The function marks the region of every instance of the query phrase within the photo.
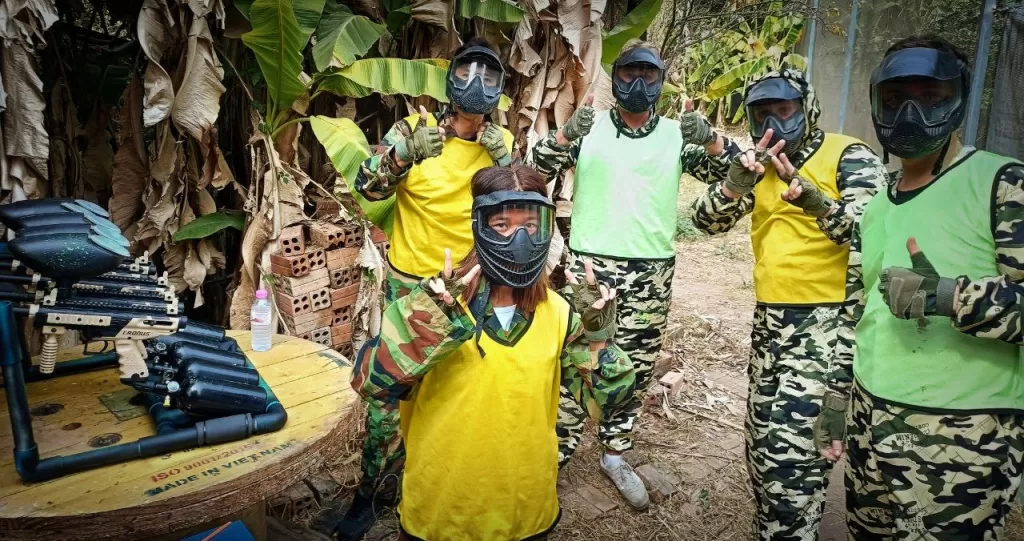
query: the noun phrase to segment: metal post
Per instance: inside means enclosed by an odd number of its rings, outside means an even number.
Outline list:
[[[972,74],[972,78],[963,136],[963,145],[968,146],[975,146],[979,128],[982,97],[986,78],[988,59],[990,52],[990,48],[994,10],[996,5],[996,0],[985,0],[981,14],[977,47]]]
[[[854,48],[856,40],[856,33],[859,4],[858,0],[852,0],[852,5],[849,25],[848,30],[848,38],[845,56],[841,88],[840,106],[838,120],[838,132],[842,133],[844,129],[846,115],[848,104],[850,81],[852,74]]]
[[[808,83],[812,83],[812,76],[814,57],[816,35],[818,10],[819,6],[819,0],[813,0],[812,6],[813,12],[809,31],[809,35],[806,76]]]

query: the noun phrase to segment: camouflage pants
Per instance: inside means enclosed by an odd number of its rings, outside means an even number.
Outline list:
[[[937,414],[881,403],[855,385],[847,424],[847,461],[845,480],[849,540],[998,540],[1003,532],[1004,520],[1021,480],[1021,466],[1024,455],[1024,416],[1011,414]]]
[[[403,470],[405,461],[405,448],[401,437],[398,402],[384,402],[376,400],[367,400],[366,435],[364,442],[361,463],[362,478],[358,490],[364,497],[370,497],[383,487],[385,492],[393,491],[392,482],[397,489],[397,479]],[[419,281],[389,270],[384,282],[384,304],[385,308],[398,299],[408,294]]]
[[[620,406],[603,411],[599,426],[599,440],[608,449],[620,452],[632,448],[633,428],[642,410],[644,396],[652,377],[655,362],[662,345],[671,298],[671,285],[674,273],[674,260],[623,260],[586,256],[591,261],[599,282],[613,286],[617,291],[617,333],[614,341],[632,359],[636,372],[636,393],[632,400]],[[564,385],[560,394],[559,415],[556,431],[559,438],[559,459],[562,466],[567,462],[579,444],[587,414],[575,400],[571,391]],[[583,261],[578,255],[570,252],[566,266],[582,280],[584,273]]]
[[[746,459],[755,498],[755,539],[809,541],[817,539],[818,525],[823,511],[831,464],[820,456],[812,437],[813,424],[820,411],[825,388],[824,382],[837,338],[837,307],[774,308],[758,304],[755,309],[748,369],[748,397],[746,427]]]

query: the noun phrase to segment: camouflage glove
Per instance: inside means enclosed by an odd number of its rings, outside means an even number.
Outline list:
[[[794,175],[792,179],[798,180],[801,190],[801,195],[789,202],[802,209],[804,213],[816,217],[824,217],[831,209],[833,204],[833,200],[816,187],[814,184],[799,175]]]
[[[496,165],[504,167],[510,165],[512,161],[511,156],[505,144],[503,132],[495,123],[488,123],[480,138],[480,144],[485,147],[489,155]]]
[[[831,447],[833,441],[844,441],[846,433],[846,418],[847,398],[838,392],[828,391],[824,397],[822,409],[815,421],[812,429],[814,441],[819,449],[827,449]]]
[[[954,313],[953,309],[956,284],[955,280],[941,277],[922,251],[918,249],[916,241],[912,237],[907,244],[911,256],[912,268],[898,267],[890,267],[883,270],[880,275],[879,290],[891,311],[898,319],[920,319],[931,315],[950,316]]]
[[[748,194],[752,192],[761,175],[753,171],[751,171],[742,163],[741,158],[745,153],[738,153],[732,158],[728,176],[724,182],[725,187],[741,196]],[[764,165],[770,158],[766,151],[758,150],[755,154],[755,159]]]
[[[587,135],[590,131],[593,125],[594,113],[593,107],[585,102],[585,103],[577,108],[567,122],[561,129],[563,136],[570,141],[574,141]]]
[[[707,120],[697,112],[693,111],[688,111],[683,114],[680,120],[680,129],[684,143],[693,144],[704,146],[712,142],[716,139],[716,134]]]
[[[617,332],[616,317],[616,298],[609,301],[600,309],[593,308],[593,304],[602,297],[598,284],[585,284],[567,284],[571,291],[570,300],[576,312],[581,314],[581,319],[584,329],[584,334],[588,341],[595,342],[611,340]]]
[[[443,146],[442,128],[425,126],[425,120],[421,120],[414,131],[410,136],[399,139],[394,146],[395,157],[404,162],[420,163],[425,159],[435,157],[441,154]]]
[[[467,287],[463,279],[455,278],[454,274],[449,277],[445,277],[445,273],[441,272],[433,277],[421,280],[420,286],[436,304],[444,310],[446,310],[451,307],[442,297],[435,286],[439,283],[443,285],[443,291],[445,291],[457,302]]]

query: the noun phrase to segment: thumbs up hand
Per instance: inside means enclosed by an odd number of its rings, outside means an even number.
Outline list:
[[[418,163],[425,159],[441,155],[445,137],[444,132],[439,126],[427,126],[428,111],[421,105],[419,119],[411,135],[398,140],[394,146],[395,157],[401,162],[399,166],[409,162]]]
[[[911,258],[912,268],[890,267],[883,270],[880,275],[879,288],[885,302],[896,317],[903,319],[921,319],[932,315],[945,316],[953,316],[956,293],[956,280],[941,277],[918,245],[914,236],[907,239],[907,249]]]
[[[583,103],[575,110],[573,114],[566,123],[560,130],[563,137],[569,141],[574,141],[588,134],[593,125],[594,113],[593,105],[594,99],[594,95],[590,95],[585,98]]]
[[[680,119],[680,129],[684,143],[704,146],[716,140],[716,134],[707,120],[699,113],[694,110],[693,100],[687,98],[684,102],[684,112]]]

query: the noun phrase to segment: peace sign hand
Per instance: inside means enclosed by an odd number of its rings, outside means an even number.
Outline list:
[[[763,175],[765,171],[764,165],[779,153],[785,145],[785,141],[781,140],[769,149],[769,143],[774,133],[773,129],[768,129],[753,150],[748,150],[735,156],[732,161],[728,176],[723,187],[730,192],[726,194],[734,198],[743,196],[752,192],[757,182]]]
[[[789,182],[789,188],[781,194],[780,198],[802,209],[804,213],[816,217],[824,217],[829,215],[837,206],[835,202],[811,182],[798,174],[796,169],[790,162],[786,154],[782,153],[777,156],[770,157],[780,178]]]
[[[456,300],[476,277],[480,273],[481,269],[479,264],[473,266],[467,274],[461,279],[455,279],[452,267],[451,253],[450,249],[445,249],[444,270],[439,275],[425,280],[427,291],[448,306],[453,306]]]
[[[606,341],[613,338],[617,330],[616,319],[616,290],[597,283],[592,264],[589,260],[584,259],[585,279],[586,283],[581,285],[577,278],[570,270],[566,269],[565,274],[571,293],[570,301],[575,311],[581,314],[585,337],[592,342]]]

